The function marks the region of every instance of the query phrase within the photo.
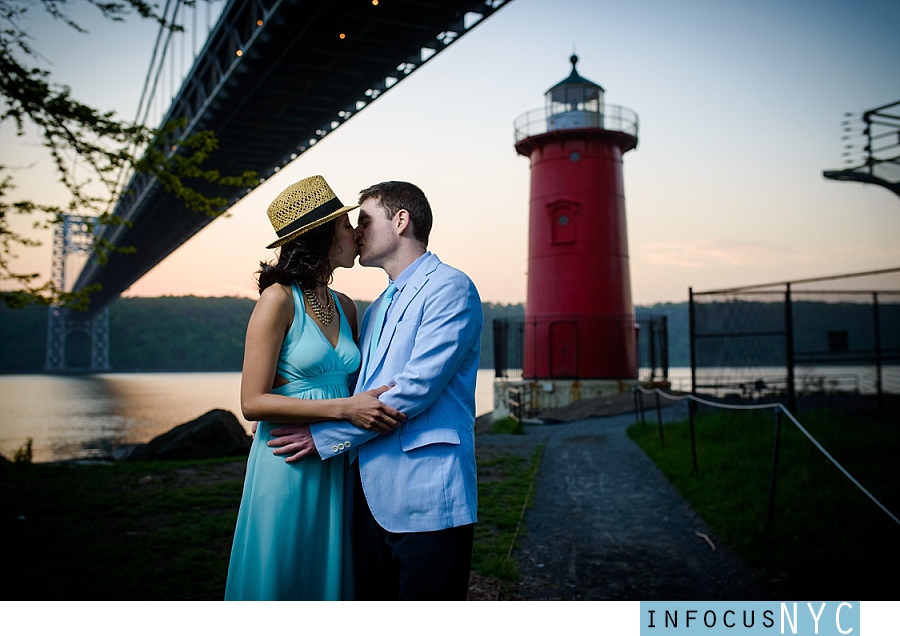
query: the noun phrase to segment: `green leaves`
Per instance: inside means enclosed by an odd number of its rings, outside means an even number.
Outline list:
[[[239,176],[223,176],[216,170],[204,170],[201,165],[218,147],[218,140],[211,131],[201,131],[181,140],[178,134],[188,123],[185,118],[167,122],[157,133],[152,143],[142,158],[135,163],[135,169],[139,172],[153,174],[167,190],[183,201],[188,209],[212,216],[218,216],[224,212],[228,202],[225,197],[207,197],[187,184],[186,180],[194,180],[220,186],[251,186],[257,183],[256,172],[248,171]]]
[[[201,131],[182,139],[186,120],[173,121],[156,130],[119,119],[114,111],[101,111],[73,98],[69,87],[52,83],[50,71],[34,66],[33,61],[47,62],[32,45],[32,38],[20,24],[32,3],[25,0],[0,0],[0,125],[13,124],[19,136],[34,128],[55,166],[58,179],[68,191],[67,202],[10,201],[9,194],[14,188],[13,169],[0,165],[0,286],[14,291],[0,291],[0,300],[9,307],[20,308],[34,303],[46,305],[54,304],[86,308],[89,294],[97,289],[66,293],[51,282],[41,283],[38,273],[16,271],[11,262],[23,248],[39,247],[40,241],[14,227],[21,226],[13,220],[23,215],[34,215],[37,219],[30,229],[40,230],[60,221],[62,213],[96,216],[97,225],[126,223],[109,212],[122,192],[121,177],[127,170],[154,175],[167,190],[185,203],[186,208],[216,217],[224,212],[229,201],[223,196],[208,196],[202,191],[209,186],[251,186],[257,183],[256,173],[248,171],[240,175],[221,175],[217,170],[203,170],[203,162],[217,149],[218,141],[212,131]],[[107,1],[87,0],[108,19],[117,23],[133,13],[173,31],[183,31],[181,26],[167,21],[156,6],[140,0]],[[65,0],[42,0],[42,9],[78,32],[87,32],[69,17]],[[100,264],[106,264],[110,252],[133,253],[135,249],[98,239],[94,247]]]

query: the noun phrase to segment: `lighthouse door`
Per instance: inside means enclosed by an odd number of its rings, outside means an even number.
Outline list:
[[[569,378],[576,377],[576,364],[577,360],[576,345],[576,326],[574,322],[567,321],[551,322],[550,331],[551,378]]]

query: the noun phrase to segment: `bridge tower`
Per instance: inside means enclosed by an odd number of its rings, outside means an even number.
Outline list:
[[[109,356],[109,311],[108,306],[90,316],[84,317],[69,309],[54,304],[48,311],[47,344],[44,370],[48,371],[63,372],[67,370],[65,353],[67,337],[72,333],[85,332],[91,338],[91,359],[89,371],[110,371]],[[65,288],[66,261],[69,255],[79,253],[88,253],[92,252],[95,231],[92,217],[64,214],[54,227],[53,240],[51,281],[60,290]]]
[[[605,89],[577,74],[578,56],[571,55],[572,73],[545,92],[545,108],[530,111],[516,120],[516,152],[530,159],[531,175],[527,296],[525,314],[523,375],[535,388],[530,400],[533,411],[560,406],[579,399],[626,390],[638,377],[636,325],[631,293],[622,166],[622,155],[637,146],[637,114],[622,107],[605,104]]]

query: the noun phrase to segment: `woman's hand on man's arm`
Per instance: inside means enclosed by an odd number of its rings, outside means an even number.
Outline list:
[[[407,419],[405,414],[379,401],[378,396],[390,389],[391,385],[385,385],[378,388],[363,392],[345,399],[345,409],[342,417],[360,429],[380,433],[390,432],[404,423]]]

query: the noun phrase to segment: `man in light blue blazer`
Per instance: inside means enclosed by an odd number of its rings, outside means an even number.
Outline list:
[[[394,599],[466,600],[477,504],[476,468],[474,450],[475,387],[483,319],[480,297],[469,277],[444,263],[426,249],[433,216],[423,191],[406,182],[385,182],[361,192],[358,235],[360,265],[383,268],[391,280],[388,288],[368,309],[362,322],[360,344],[362,362],[355,392],[392,385],[380,398],[385,404],[406,414],[409,420],[391,432],[382,434],[366,431],[347,422],[331,422],[311,425],[309,433],[322,460],[350,452],[353,487],[351,499],[357,597],[363,600]],[[280,447],[278,454],[313,452],[310,445],[290,434],[269,443]]]

